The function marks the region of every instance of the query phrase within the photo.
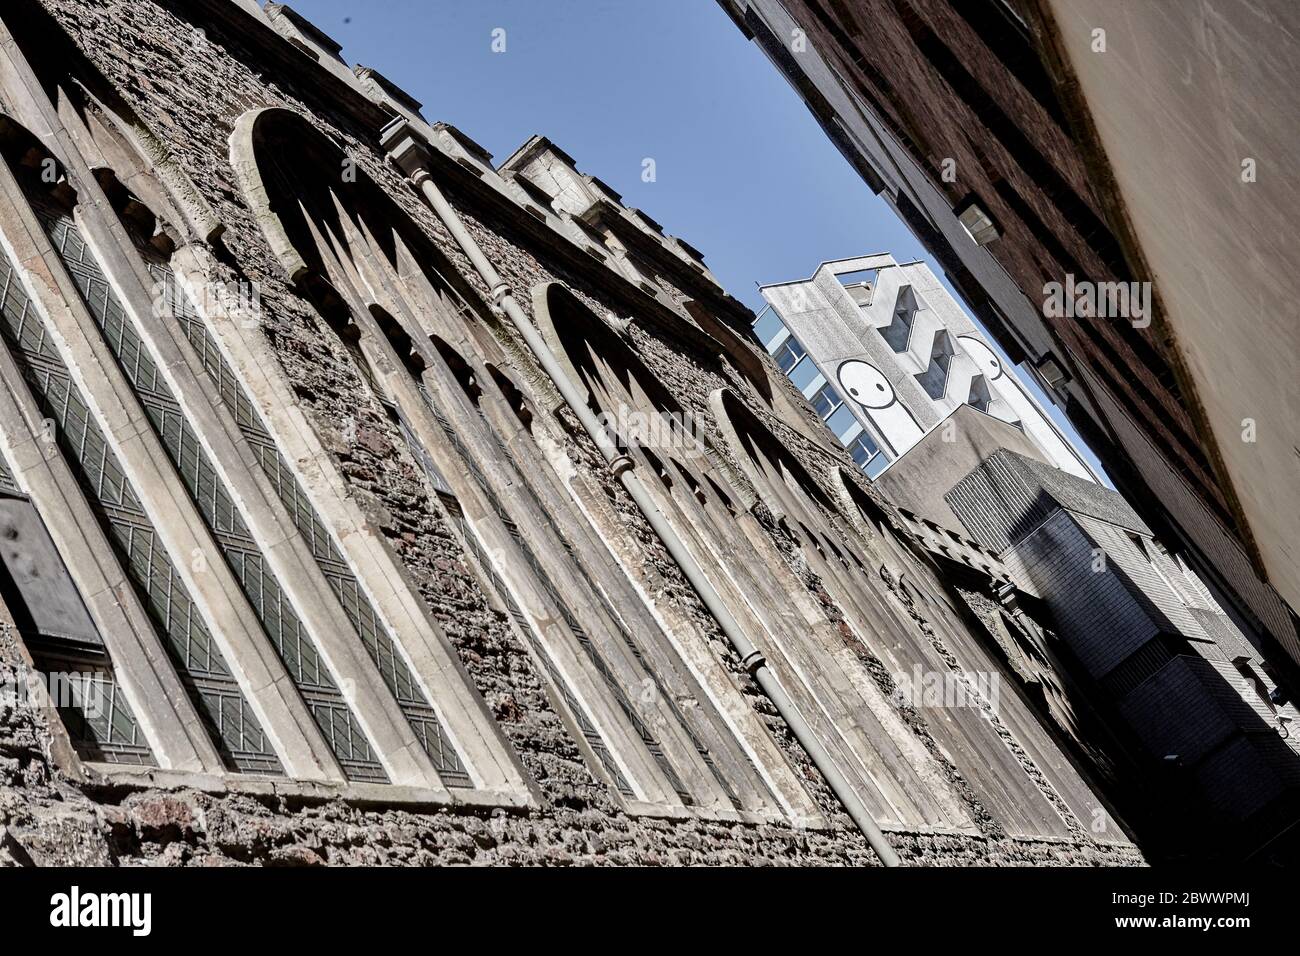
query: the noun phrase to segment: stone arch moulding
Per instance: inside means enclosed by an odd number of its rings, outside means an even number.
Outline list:
[[[737,426],[737,417],[747,418],[759,431],[770,433],[770,429],[757,418],[730,389],[720,388],[710,393],[709,403],[720,432],[733,451],[739,467],[754,490],[756,500],[762,501],[777,519],[785,516],[786,507],[767,490],[767,484],[750,455],[745,450],[745,440]],[[817,476],[812,474],[805,465],[790,455],[786,463],[809,495],[834,511],[839,511],[838,503],[826,492]]]
[[[720,319],[714,316],[704,304],[696,300],[688,300],[683,307],[705,333],[718,342],[719,347],[718,354],[723,360],[731,363],[754,387],[769,406],[773,400],[773,389],[770,375],[759,356],[732,330]]]
[[[279,214],[273,210],[268,188],[259,164],[257,150],[266,125],[277,120],[299,123],[316,136],[325,137],[309,125],[300,114],[283,107],[267,107],[248,111],[238,119],[230,138],[230,160],[237,183],[272,251],[289,281],[295,283],[301,280],[308,271],[307,263],[297,250]]]
[[[307,445],[309,455],[323,466],[302,477],[315,506],[346,530],[337,539],[386,637],[396,643],[420,690],[418,705],[436,710],[486,799],[529,805],[536,803],[525,772],[460,659],[402,560],[372,527],[352,497],[347,479],[340,473],[308,417],[305,433],[279,432]],[[349,333],[363,336],[378,319],[368,306],[386,307],[347,283],[337,289],[339,315],[329,316],[307,287],[310,282],[332,291],[330,275],[312,233],[316,214],[330,208],[330,215],[348,215],[334,190],[348,156],[336,140],[313,127],[304,116],[282,106],[251,110],[240,117],[230,138],[230,159],[244,200],[284,274],[328,326],[345,317],[353,326]],[[362,226],[381,222],[405,229],[404,235],[417,235],[418,227],[369,176],[358,170],[356,180],[343,183],[356,188],[357,208],[378,212]],[[256,331],[231,334],[232,348],[262,356],[281,394],[289,389],[273,350]],[[283,167],[286,160],[302,162],[301,174],[286,180]],[[377,252],[392,256],[391,236],[378,236]],[[284,409],[267,406],[261,409],[272,422],[285,418]],[[304,208],[318,198],[328,204]]]
[[[577,367],[572,350],[582,341],[599,348],[603,358],[612,362],[625,373],[627,382],[635,381],[644,391],[658,413],[684,414],[684,408],[652,374],[612,322],[604,320],[562,283],[549,280],[533,287],[532,300],[535,320],[565,374],[592,401],[590,382],[593,378],[604,381],[602,370],[594,366]],[[708,436],[696,436],[703,445],[707,460],[716,467],[731,487],[739,504],[748,511],[758,501],[745,476],[735,468],[727,455],[719,453]],[[611,412],[615,409],[597,409]]]
[[[249,110],[237,120],[229,140],[231,165],[238,185],[286,278],[295,284],[318,267],[304,256],[300,242],[295,240],[295,226],[300,214],[277,205],[272,174],[264,168],[268,150],[276,144],[291,142],[295,153],[305,165],[313,158],[328,159],[327,168],[341,172],[344,164],[354,162],[340,141],[315,127],[304,115],[285,107],[267,107]],[[413,238],[423,247],[422,252],[434,252],[432,244],[411,217],[357,163],[353,168],[354,179],[343,179],[336,173],[326,177],[309,168],[302,169],[301,182],[308,183],[317,178],[329,184],[340,182],[363,205],[388,218],[388,223],[409,246]],[[394,268],[398,266],[396,250],[385,248]]]
[[[340,220],[335,238],[348,253],[355,237],[373,253],[378,270],[364,268],[349,270],[364,279],[356,288],[362,300],[349,303],[354,310],[370,302],[395,298],[391,284],[401,292],[395,297],[420,299],[428,308],[415,311],[389,308],[400,321],[415,321],[408,331],[419,340],[432,333],[448,335],[446,328],[468,326],[471,334],[491,333],[497,344],[518,361],[510,335],[502,335],[500,322],[487,305],[480,290],[454,267],[426,228],[350,156],[339,139],[313,126],[305,116],[283,106],[252,109],[240,117],[230,138],[230,159],[237,183],[285,278],[296,286],[336,284],[325,259],[338,258],[338,251],[322,252],[312,231],[320,215]],[[286,159],[298,161],[302,168],[284,169]],[[444,294],[447,300],[436,305],[429,294]],[[441,314],[443,321],[429,323],[433,313]]]
[[[719,361],[730,366],[737,374],[751,385],[768,408],[803,437],[825,450],[830,451],[839,447],[833,436],[829,436],[814,418],[808,415],[805,404],[795,401],[793,387],[785,377],[777,375],[775,367],[765,355],[698,300],[690,300],[683,305],[687,312],[716,346]]]

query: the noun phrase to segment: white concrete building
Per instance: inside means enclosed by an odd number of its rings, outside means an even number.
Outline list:
[[[990,345],[974,323],[924,262],[899,263],[886,253],[822,263],[810,278],[762,286],[761,291],[768,304],[755,322],[755,335],[873,479],[934,429],[957,426],[948,417],[964,404],[1020,428],[1051,464],[1071,474],[1095,481],[1097,476]]]

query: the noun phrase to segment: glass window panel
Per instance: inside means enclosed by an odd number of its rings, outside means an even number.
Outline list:
[[[758,317],[754,325],[754,333],[758,340],[766,347],[784,328],[781,318],[772,308],[768,306]]]
[[[789,374],[792,369],[806,354],[803,348],[794,338],[790,336],[777,351],[775,355],[776,362],[783,372]]]
[[[869,478],[875,479],[887,466],[890,460],[884,453],[880,453],[870,460],[864,469]]]
[[[864,432],[856,438],[848,451],[857,465],[862,466],[866,464],[869,459],[878,453],[878,449]]]
[[[815,364],[810,357],[805,356],[789,373],[789,378],[798,390],[802,392],[814,381],[819,373]]]
[[[843,400],[836,390],[828,384],[820,388],[810,401],[820,417],[825,420],[843,405]]]
[[[857,423],[853,414],[847,406],[841,405],[830,417],[826,422],[839,439],[843,440],[845,436]]]

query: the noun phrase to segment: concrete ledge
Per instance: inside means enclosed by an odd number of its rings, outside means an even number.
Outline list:
[[[355,782],[340,785],[251,775],[208,774],[113,764],[85,762],[79,785],[87,790],[128,793],[152,789],[173,790],[195,790],[216,796],[235,795],[280,797],[310,805],[338,800],[354,806],[418,809],[503,809],[521,813],[541,807],[537,799],[514,792],[457,789],[446,792],[416,787]],[[836,829],[831,820],[822,815],[791,819],[780,814],[666,805],[619,799],[623,809],[631,816],[675,820],[700,820],[751,825],[769,825],[828,831]],[[973,835],[952,830],[956,835]]]
[[[623,808],[630,816],[677,820],[699,820],[756,825],[771,825],[803,830],[821,830],[828,831],[837,829],[828,818],[823,815],[800,817],[790,817],[781,814],[718,808],[713,809],[678,805],[661,805],[635,800],[619,799]]]
[[[80,785],[88,790],[132,792],[150,789],[178,790],[191,789],[214,795],[276,796],[309,804],[338,800],[359,807],[398,807],[414,809],[504,809],[520,812],[539,808],[539,802],[531,796],[514,791],[466,790],[442,791],[408,786],[354,782],[335,784],[248,775],[189,773],[152,768],[88,762],[83,764],[86,776]]]

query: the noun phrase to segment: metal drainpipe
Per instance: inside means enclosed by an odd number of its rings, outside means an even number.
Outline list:
[[[731,643],[742,662],[765,693],[886,868],[900,866],[901,861],[858,794],[849,783],[768,666],[765,659],[743,631],[634,471],[635,462],[620,451],[516,300],[511,291],[430,176],[421,144],[403,120],[397,119],[384,128],[382,139],[391,159],[419,189],[491,291],[493,301],[507,315],[561,395],[599,449],[614,474],[637,505]]]

